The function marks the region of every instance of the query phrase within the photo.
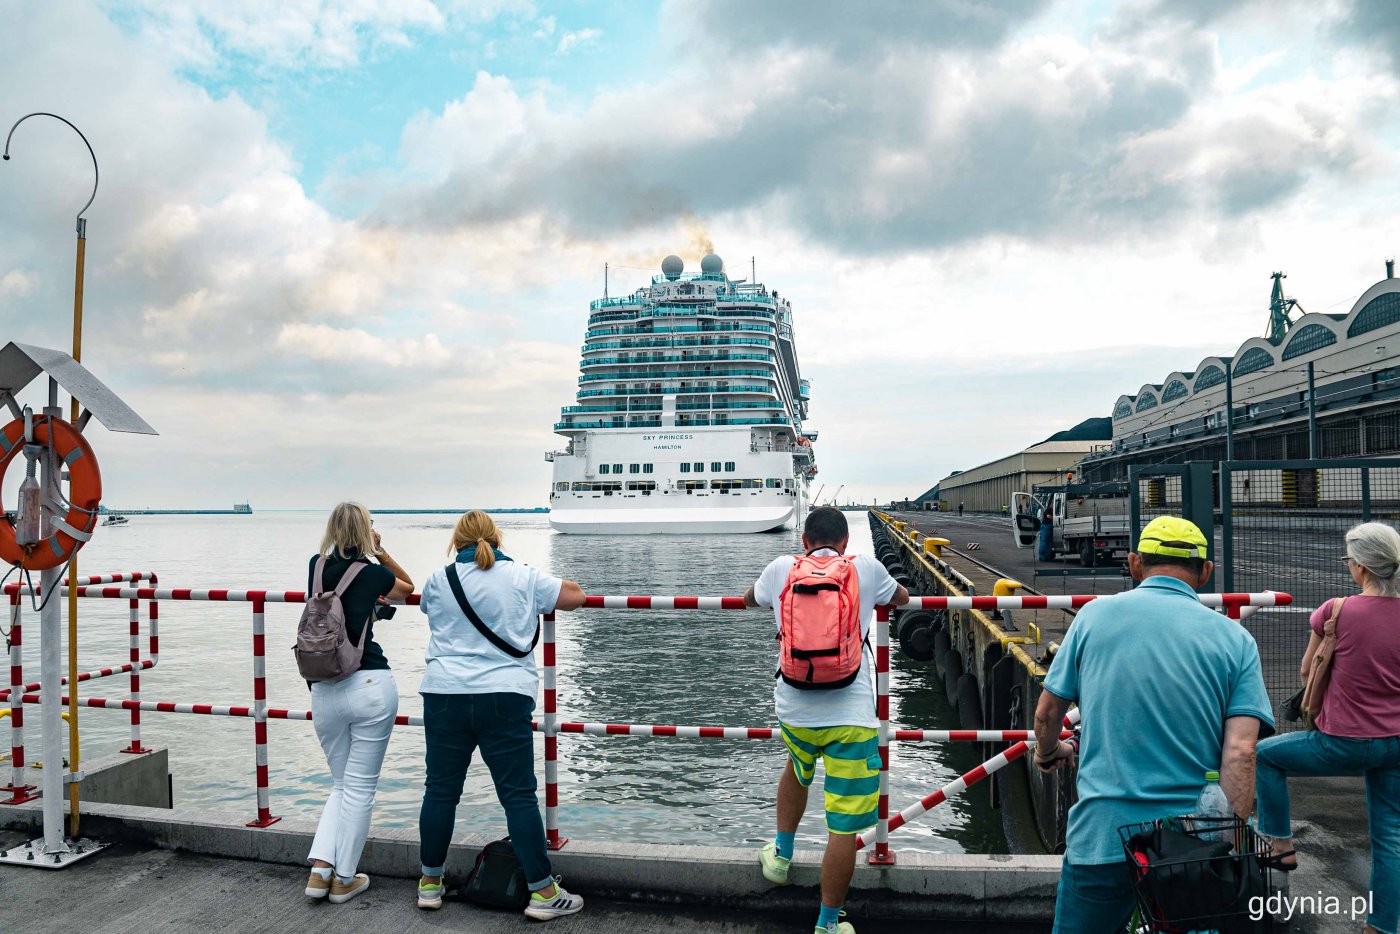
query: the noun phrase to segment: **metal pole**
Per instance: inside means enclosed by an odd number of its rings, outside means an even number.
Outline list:
[[[44,855],[56,857],[69,851],[64,836],[62,807],[64,776],[62,765],[62,688],[60,684],[62,665],[62,634],[61,603],[53,598],[61,584],[63,568],[57,567],[41,571],[40,597],[42,608],[40,616],[41,709],[41,730],[43,750],[42,797]],[[45,504],[55,501],[59,492],[59,466],[51,444],[45,446],[42,456],[42,480]],[[58,384],[49,378],[49,404],[43,411],[49,419],[61,419],[61,409],[57,406]]]
[[[1234,461],[1233,410],[1233,359],[1224,361],[1226,386],[1226,461]]]
[[[895,856],[890,850],[888,843],[889,821],[890,716],[889,705],[889,607],[879,605],[876,609],[875,629],[876,655],[876,675],[878,731],[878,747],[881,764],[879,776],[877,807],[877,822],[874,839],[876,844],[868,857],[869,865],[888,866],[895,864]]]
[[[68,565],[69,580],[73,582],[68,594],[68,672],[69,694],[69,835],[76,838],[79,834],[80,816],[80,749],[78,689],[78,609],[77,583],[78,567],[76,546]],[[77,232],[72,343],[72,355],[75,362],[81,360],[84,285],[85,271],[86,219],[79,217],[77,221]],[[76,426],[79,418],[79,402],[74,396],[70,401],[70,422]]]
[[[1318,455],[1316,412],[1316,400],[1314,362],[1310,361],[1307,365],[1308,391],[1308,425],[1309,459],[1316,459]]]
[[[32,112],[18,119],[10,129],[5,142],[3,160],[10,160],[9,148],[15,130],[26,120],[36,116],[53,118],[67,125],[77,133],[89,152],[94,168],[94,185],[89,198],[77,214],[75,220],[77,239],[76,253],[72,355],[75,361],[81,361],[82,325],[85,261],[86,220],[83,216],[94,200],[100,183],[100,172],[93,148],[83,133],[72,122],[61,116],[50,112]],[[77,596],[75,591],[70,591],[68,603],[68,637],[70,698],[69,703],[70,731],[70,834],[77,836],[79,824],[79,739],[77,683]],[[57,405],[55,385],[50,383],[50,397],[51,417],[62,417]],[[74,398],[71,402],[71,420],[76,426],[79,414],[79,402]],[[76,552],[69,564],[69,572],[76,585],[77,565]],[[58,477],[53,477],[51,491],[56,493],[61,489]],[[53,758],[50,750],[45,749],[46,760]],[[54,603],[54,612],[58,611],[59,605]],[[59,705],[57,695],[53,705]]]

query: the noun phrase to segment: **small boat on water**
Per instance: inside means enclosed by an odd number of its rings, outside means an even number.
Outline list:
[[[104,526],[116,526],[129,524],[129,518],[123,515],[108,515],[101,524]]]

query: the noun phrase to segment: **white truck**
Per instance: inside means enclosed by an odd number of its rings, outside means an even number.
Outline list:
[[[1036,487],[1032,493],[1014,492],[1011,508],[1016,546],[1036,548],[1042,560],[1053,560],[1061,554],[1077,555],[1082,566],[1093,567],[1105,561],[1124,561],[1130,548],[1130,504],[1126,483],[1116,482]],[[1048,551],[1040,548],[1040,529],[1048,521],[1050,525]]]

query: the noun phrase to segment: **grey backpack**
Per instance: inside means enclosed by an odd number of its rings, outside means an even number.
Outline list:
[[[323,585],[323,573],[326,560],[323,556],[318,558],[313,577],[313,590],[308,596],[298,625],[296,642],[293,651],[301,677],[310,682],[339,680],[357,671],[360,665],[365,640],[370,627],[366,619],[358,644],[351,643],[347,633],[342,596],[366,564],[357,561],[346,569],[335,589],[327,591]]]

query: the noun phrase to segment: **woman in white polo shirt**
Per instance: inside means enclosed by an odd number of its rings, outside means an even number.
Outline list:
[[[532,723],[538,680],[533,650],[538,639],[540,614],[582,607],[585,595],[579,585],[514,561],[501,551],[501,532],[489,515],[473,510],[457,520],[450,548],[454,563],[433,573],[423,588],[421,606],[431,626],[426,669],[420,688],[424,701],[427,776],[420,816],[420,854],[422,869],[417,905],[428,910],[441,907],[443,869],[455,822],[455,813],[473,751],[479,750],[492,775],[499,801],[505,810],[511,841],[532,894],[524,914],[539,921],[579,912],[584,899],[566,892],[553,876],[537,798]]]

